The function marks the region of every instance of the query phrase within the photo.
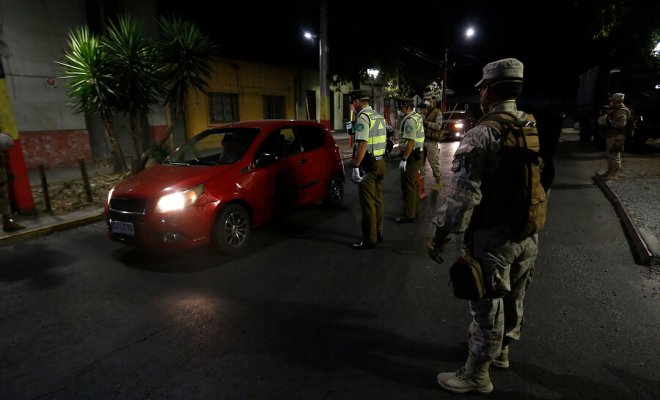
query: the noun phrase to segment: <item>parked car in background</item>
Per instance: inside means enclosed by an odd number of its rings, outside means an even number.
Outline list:
[[[475,123],[474,119],[469,111],[463,110],[456,110],[452,111],[443,112],[443,126],[442,139],[445,140],[456,141],[462,139],[465,133],[473,127]]]
[[[182,249],[214,242],[224,253],[234,253],[243,249],[250,238],[251,229],[263,224],[279,214],[320,201],[335,206],[343,201],[345,176],[340,151],[329,131],[321,124],[309,121],[264,120],[234,123],[207,130],[195,136],[167,157],[162,164],[147,169],[120,182],[110,191],[105,209],[108,232],[111,239],[149,249]]]

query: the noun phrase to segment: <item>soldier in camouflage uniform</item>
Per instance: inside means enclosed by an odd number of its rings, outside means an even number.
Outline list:
[[[624,97],[624,93],[614,93],[610,99],[610,104],[612,108],[609,112],[599,117],[597,121],[604,133],[606,142],[607,172],[600,177],[605,180],[611,180],[616,179],[618,173],[621,168],[621,153],[624,149],[625,138],[629,125],[632,124],[631,111],[623,103]]]
[[[531,280],[538,249],[538,234],[520,239],[512,239],[510,226],[500,223],[485,223],[478,207],[482,201],[495,195],[486,191],[486,184],[493,174],[500,161],[501,136],[490,126],[482,122],[466,133],[455,153],[452,168],[453,174],[446,202],[438,217],[434,218],[435,231],[434,238],[428,242],[429,254],[437,261],[450,234],[465,234],[465,250],[480,263],[487,289],[491,293],[502,293],[468,303],[473,319],[469,327],[468,339],[469,355],[464,367],[454,372],[440,373],[437,378],[439,385],[445,389],[457,393],[476,391],[489,394],[493,388],[489,373],[490,365],[505,368],[509,367],[508,354],[508,344],[520,338],[523,321],[523,299]],[[522,90],[523,66],[520,61],[510,58],[488,63],[483,70],[483,78],[477,85],[480,89],[480,102],[486,118],[489,113],[508,112],[524,121],[528,116],[517,109],[516,98]],[[507,193],[497,193],[497,195],[506,199]]]
[[[13,144],[13,140],[8,133],[0,133],[0,212],[2,215],[3,230],[7,232],[12,232],[25,228],[12,219],[11,215],[9,193],[8,158],[7,153],[11,148]]]

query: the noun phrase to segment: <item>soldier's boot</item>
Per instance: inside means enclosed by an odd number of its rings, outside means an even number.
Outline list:
[[[437,379],[439,385],[443,388],[454,393],[465,393],[475,391],[482,393],[489,393],[494,389],[489,376],[489,370],[490,362],[478,362],[474,354],[470,352],[467,360],[464,366],[455,372],[442,373],[438,374]]]
[[[20,230],[26,228],[13,220],[10,216],[5,214],[2,218],[3,224],[3,230],[7,232],[12,232]]]
[[[443,183],[440,179],[437,179],[435,183],[431,186],[431,190],[434,191],[438,191],[442,188],[444,184]]]
[[[504,346],[501,350],[500,355],[493,360],[492,365],[493,367],[501,369],[505,369],[509,368],[508,349],[509,351],[508,346]]]

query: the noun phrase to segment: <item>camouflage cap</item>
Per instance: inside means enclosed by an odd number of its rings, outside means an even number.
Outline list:
[[[623,101],[625,96],[624,93],[615,93],[610,96],[610,100],[619,101]]]
[[[489,83],[496,81],[518,81],[522,82],[523,78],[523,71],[524,67],[522,62],[514,58],[507,58],[488,63],[483,69],[483,74],[482,79],[474,86],[476,87],[480,86],[485,82]]]

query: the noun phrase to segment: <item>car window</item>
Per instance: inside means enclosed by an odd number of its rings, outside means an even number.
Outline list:
[[[284,128],[279,131],[279,133],[282,138],[282,157],[286,157],[298,153],[302,151],[299,141],[293,129],[294,128]]]
[[[319,148],[323,147],[325,143],[325,131],[321,128],[310,126],[296,126],[296,132],[301,144],[304,151],[310,151]]]
[[[221,130],[211,130],[203,132],[195,136],[171,154],[164,162],[173,164],[202,165],[231,164],[241,159],[256,137],[258,133],[258,129],[223,129]]]

